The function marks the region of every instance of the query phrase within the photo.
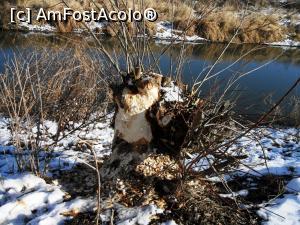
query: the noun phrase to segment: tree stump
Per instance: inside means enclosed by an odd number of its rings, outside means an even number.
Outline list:
[[[113,87],[113,97],[116,107],[114,122],[115,135],[113,143],[112,153],[108,160],[105,161],[101,169],[101,177],[104,182],[119,179],[128,178],[137,167],[141,163],[151,154],[162,153],[178,153],[188,129],[184,119],[180,116],[177,116],[173,108],[169,113],[168,107],[171,103],[163,99],[164,91],[162,87],[162,83],[166,83],[162,75],[153,73],[143,74],[137,72],[132,76],[126,76],[122,84]]]
[[[121,177],[123,177],[130,173],[138,163],[142,161],[152,150],[149,145],[153,139],[153,135],[150,122],[148,118],[149,112],[151,108],[160,98],[160,91],[162,76],[155,74],[150,74],[136,80],[127,77],[122,84],[113,88],[113,99],[116,104],[116,108],[114,120],[115,137],[114,137],[112,153],[108,161],[105,162],[101,169],[101,175],[103,180],[112,180]]]

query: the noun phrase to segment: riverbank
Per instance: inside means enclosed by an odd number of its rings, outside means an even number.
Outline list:
[[[229,42],[245,44],[246,43],[265,44],[279,46],[289,46],[300,47],[300,16],[298,7],[287,7],[283,4],[250,5],[246,8],[244,5],[224,4],[217,5],[210,3],[199,3],[192,6],[174,1],[174,12],[171,18],[167,4],[160,4],[154,0],[147,2],[147,6],[152,7],[158,12],[158,20],[155,22],[147,22],[145,28],[145,33],[138,33],[159,40],[168,42],[175,41],[197,42],[196,43],[208,41],[225,43]],[[71,20],[66,23],[50,23],[43,21],[39,22],[35,21],[32,25],[25,22],[21,22],[16,25],[10,24],[6,18],[9,13],[9,8],[14,5],[6,5],[7,11],[2,13],[2,27],[7,30],[18,30],[24,32],[60,33],[65,32],[83,33],[88,34],[87,27],[96,34],[111,37],[118,35],[119,31],[113,23],[91,21],[86,23],[86,26],[81,23],[72,22]],[[131,23],[126,23],[127,28],[129,33],[133,35],[137,32]],[[37,9],[44,6],[32,4],[28,5]],[[92,6],[85,4],[81,7],[73,5],[78,8],[88,8]],[[50,10],[59,10],[61,6],[52,8]]]
[[[97,206],[95,195],[97,189],[96,174],[92,168],[94,164],[93,160],[94,156],[90,149],[94,149],[100,164],[110,154],[113,135],[113,130],[109,127],[113,117],[109,116],[89,126],[83,127],[65,138],[59,141],[52,152],[42,150],[39,154],[41,169],[46,159],[48,166],[46,175],[39,177],[27,172],[19,172],[16,157],[20,156],[20,151],[11,143],[10,120],[2,117],[0,121],[0,171],[2,180],[0,184],[0,201],[1,223],[22,224],[41,224],[46,223],[57,224],[68,221],[68,224],[80,224],[84,221],[92,224]],[[300,207],[299,195],[300,175],[300,130],[291,128],[287,129],[277,129],[260,127],[254,130],[245,137],[241,138],[237,143],[241,155],[247,155],[240,166],[223,177],[232,189],[232,193],[223,189],[219,190],[219,197],[227,200],[234,199],[244,202],[243,208],[259,216],[263,224],[296,224],[299,219],[298,211]],[[116,204],[103,200],[101,202],[102,209],[101,216],[102,222],[114,220],[114,224],[132,224],[139,221],[146,225],[151,223],[168,224],[181,224],[180,217],[159,203],[159,201],[133,207],[127,206],[125,202]],[[52,143],[58,124],[52,121],[46,121],[41,127],[48,130],[47,135],[43,137],[45,147]],[[195,169],[199,171],[207,169],[208,165],[203,158]],[[206,177],[211,182],[217,186],[222,186],[220,177]],[[124,184],[120,188],[121,192],[130,194],[130,189]],[[23,157],[30,157],[29,151],[23,150]],[[37,129],[33,127],[31,134],[37,135]],[[23,138],[28,134],[24,129]],[[257,138],[257,142],[253,142],[253,137]],[[81,123],[74,123],[75,128]]]
[[[300,48],[285,48],[270,46],[232,44],[227,49],[218,64],[212,72],[218,73],[223,82],[213,81],[212,83],[203,85],[202,95],[205,96],[214,85],[220,87],[219,91],[223,90],[223,84],[228,82],[232,78],[233,74],[252,73],[240,79],[228,94],[229,99],[235,99],[237,102],[235,110],[249,119],[255,120],[275,103],[293,83],[297,78],[300,67]],[[32,57],[30,53],[34,50],[38,54],[42,54],[47,51],[46,61],[50,62],[55,61],[58,55],[72,57],[73,51],[84,52],[88,52],[93,56],[97,56],[97,63],[101,65],[101,58],[97,52],[97,47],[91,37],[78,34],[60,34],[50,33],[46,35],[39,33],[0,32],[0,73],[4,73],[6,62],[13,60],[16,54],[24,55],[24,59]],[[186,51],[184,58],[183,70],[180,75],[182,81],[192,87],[193,83],[200,73],[205,74],[208,70],[206,66],[212,65],[223,51],[227,44],[213,43],[207,43],[205,44],[185,44]],[[299,118],[299,88],[297,88],[277,110],[274,116],[276,121],[281,124],[292,126],[296,126],[300,124]],[[181,53],[181,47],[180,43],[175,44],[161,56],[161,50],[167,46],[160,40],[151,40],[148,44],[155,58],[159,58],[159,69],[165,74],[170,75],[175,73],[170,70],[171,63]],[[103,37],[99,40],[110,54],[122,55],[121,47],[116,38],[107,39]],[[95,65],[92,69],[97,72],[99,67]],[[230,69],[225,69],[231,65]],[[84,45],[81,49],[80,45]]]
[[[110,159],[112,152],[125,153],[130,144],[122,142],[119,149],[113,148],[117,143],[112,125],[123,116],[114,115],[116,108],[112,107],[112,95],[109,87],[116,91],[123,89],[112,86],[122,79],[109,67],[105,67],[101,56],[91,51],[94,47],[72,39],[67,43],[50,42],[51,47],[38,46],[38,42],[29,36],[27,48],[17,47],[9,36],[8,43],[3,49],[12,57],[0,60],[5,65],[1,75],[0,158],[0,171],[2,180],[0,186],[0,223],[23,224],[65,223],[70,224],[94,224],[98,209],[103,224],[193,224],[238,224],[279,223],[292,224],[300,218],[297,212],[300,204],[298,200],[300,134],[298,128],[262,126],[253,129],[228,148],[222,145],[243,133],[249,125],[240,114],[231,111],[231,102],[236,101],[221,101],[215,87],[209,87],[210,93],[200,98],[193,98],[178,87],[186,87],[180,82],[176,83],[165,77],[160,83],[158,74],[157,83],[145,83],[150,80],[146,72],[139,78],[127,77],[128,89],[124,93],[125,101],[113,94],[113,100],[118,101],[127,109],[130,102],[135,110],[143,110],[145,92],[143,88],[158,90],[159,102],[152,107],[161,106],[160,111],[140,117],[138,123],[130,123],[138,128],[147,119],[159,118],[158,123],[152,123],[160,133],[157,140],[163,144],[137,166],[135,172],[127,173],[126,167],[122,171],[129,175],[128,179],[116,180],[116,188],[110,188],[108,179],[99,179],[96,168],[102,168]],[[180,145],[177,141],[188,124],[191,130],[185,134],[189,141],[181,150],[180,161],[170,154]],[[112,42],[112,53],[118,52],[118,46]],[[126,156],[112,165],[117,168],[120,161],[132,158]],[[166,136],[160,127],[171,130]],[[270,78],[264,88],[269,87],[274,78]],[[136,98],[137,93],[142,90],[142,98]],[[25,45],[24,37],[18,36],[21,43]],[[273,88],[281,97],[279,88]],[[142,151],[136,147],[132,153]],[[212,91],[217,102],[213,102]],[[230,69],[230,79],[234,75]],[[218,147],[215,151],[211,143]],[[102,198],[98,204],[98,195]],[[133,84],[139,85],[135,90]],[[117,111],[122,113],[123,107]],[[255,87],[260,82],[254,82]],[[283,83],[279,82],[282,89]]]

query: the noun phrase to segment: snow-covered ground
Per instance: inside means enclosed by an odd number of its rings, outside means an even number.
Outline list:
[[[10,142],[11,137],[9,127],[9,120],[2,118],[0,122],[0,171],[1,175],[0,190],[0,224],[59,224],[80,212],[95,210],[97,201],[91,197],[70,199],[62,186],[56,182],[48,183],[43,179],[30,173],[17,171],[15,156],[15,149]],[[282,129],[278,130],[266,128],[258,128],[242,139],[235,145],[241,149],[241,153],[250,156],[242,162],[246,165],[239,168],[239,172],[234,172],[234,176],[242,176],[246,174],[256,176],[262,176],[270,173],[278,175],[291,175],[291,179],[285,185],[285,193],[268,203],[261,202],[262,208],[257,211],[258,215],[264,219],[263,224],[278,225],[276,224],[292,225],[299,224],[300,218],[300,129]],[[51,176],[51,170],[71,170],[76,163],[88,162],[92,155],[89,151],[78,151],[74,146],[82,140],[89,141],[93,146],[99,158],[110,153],[110,146],[113,136],[113,131],[109,126],[111,115],[105,121],[96,123],[74,133],[59,142],[54,150],[50,164],[48,176]],[[130,224],[149,224],[153,215],[162,213],[164,211],[153,204],[144,207],[128,208],[117,204],[115,208],[119,216],[119,224],[125,225]],[[44,127],[48,130],[49,136],[55,133],[57,126],[55,122],[47,121]],[[235,196],[244,196],[248,194],[248,189],[237,192]],[[100,215],[103,221],[109,219],[109,211]],[[175,221],[168,221],[164,224],[175,224]],[[265,155],[267,159],[267,166],[265,165]],[[253,136],[259,139],[253,141]],[[46,142],[51,142],[50,137]],[[222,197],[228,197],[227,193]]]
[[[9,128],[9,120],[1,117],[0,122],[0,224],[10,224],[17,225],[26,224],[34,225],[38,224],[43,225],[53,225],[60,224],[81,212],[92,211],[96,211],[96,198],[86,197],[78,197],[71,199],[69,194],[65,191],[63,186],[54,179],[51,183],[47,183],[44,179],[27,172],[19,172],[17,168],[17,163],[15,159],[16,149],[11,143],[11,134]],[[41,164],[41,168],[43,168],[43,160],[46,153],[51,158],[46,176],[51,177],[57,170],[61,171],[72,170],[76,165],[81,163],[88,164],[93,158],[92,152],[83,146],[81,150],[77,149],[77,145],[88,143],[93,146],[93,150],[100,159],[111,153],[111,145],[113,137],[113,131],[110,125],[112,118],[111,113],[103,122],[96,122],[69,135],[65,138],[59,141],[51,154],[43,152],[40,154]],[[114,209],[118,215],[118,225],[125,225],[137,224],[146,225],[150,223],[152,216],[162,213],[163,210],[152,204],[142,207],[129,208],[115,203]],[[50,137],[56,133],[57,127],[56,123],[46,120],[41,130],[45,129],[47,134],[44,138],[44,145],[51,144],[53,141]],[[106,210],[101,215],[102,221],[110,221],[111,215],[111,210]],[[30,132],[36,135],[37,130],[34,126]],[[29,158],[29,154],[25,151],[24,156]],[[75,129],[81,124],[74,124]],[[27,138],[24,133],[23,138]]]
[[[249,156],[244,162],[246,166],[241,166],[241,171],[257,176],[261,176],[269,174],[280,175],[289,175],[293,178],[285,185],[285,193],[275,198],[267,204],[262,204],[263,207],[257,212],[260,217],[264,219],[263,225],[293,225],[300,224],[300,129],[285,129],[281,130],[267,129],[260,129],[253,132],[253,135],[262,136],[256,143],[245,137],[240,140],[243,147],[243,151]],[[265,156],[267,160],[265,164]]]
[[[88,199],[77,198],[66,202],[64,197],[68,195],[58,186],[47,184],[43,179],[28,173],[21,173],[19,174],[6,176],[1,178],[3,179],[0,186],[0,224],[58,224],[67,218],[63,215],[90,210],[95,207],[95,202],[92,198]]]
[[[32,174],[25,172],[18,172],[15,158],[16,148],[10,144],[11,135],[9,129],[9,120],[2,118],[0,121],[0,185],[0,224],[58,224],[69,218],[76,213],[94,209],[96,204],[95,199],[78,197],[74,199],[68,200],[68,194],[56,183],[47,184],[45,180]],[[100,123],[96,123],[91,126],[80,130],[60,141],[56,145],[52,153],[43,152],[40,154],[41,162],[41,168],[43,168],[43,162],[44,156],[48,154],[51,158],[47,175],[51,177],[51,171],[58,170],[70,170],[77,162],[88,161],[91,156],[89,152],[81,152],[75,149],[76,144],[83,140],[96,143],[92,146],[99,157],[110,153],[110,143],[112,143],[113,130],[108,126],[111,118],[109,115],[107,120]],[[47,120],[42,128],[48,131],[43,144],[51,144],[52,141],[50,137],[56,133],[57,124]],[[35,134],[37,130],[35,127],[30,130]],[[28,152],[24,151],[24,157],[28,157]],[[75,127],[80,125],[75,123]]]

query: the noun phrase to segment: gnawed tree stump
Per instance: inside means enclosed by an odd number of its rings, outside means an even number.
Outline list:
[[[112,153],[108,160],[103,163],[101,170],[101,196],[103,200],[103,210],[109,211],[118,204],[128,207],[146,206],[153,204],[181,221],[187,224],[230,224],[235,221],[239,224],[248,224],[243,212],[232,202],[222,200],[215,185],[205,180],[207,173],[211,174],[209,170],[226,166],[224,162],[233,165],[230,157],[220,151],[213,151],[213,147],[223,143],[227,136],[223,129],[230,126],[230,111],[225,104],[215,105],[187,92],[183,94],[183,88],[158,74],[150,73],[141,75],[137,72],[134,76],[126,76],[123,83],[113,88],[114,100],[116,107],[114,122],[115,135],[113,143]],[[199,161],[192,161],[200,156],[209,162],[201,162],[201,167],[197,168]],[[215,161],[208,161],[207,156],[212,156]],[[213,167],[206,168],[208,163],[214,163]],[[163,220],[152,221],[153,225]],[[166,214],[160,218],[168,217],[170,215]],[[187,164],[188,160],[193,164]]]
[[[133,170],[135,166],[145,158],[152,150],[149,145],[153,138],[151,125],[148,119],[149,109],[160,99],[160,89],[162,76],[152,74],[145,77],[134,80],[130,78],[124,81],[121,85],[114,88],[114,101],[116,104],[116,108],[114,124],[115,134],[113,145],[112,154],[107,162],[102,166],[101,173],[102,177],[106,180],[109,180],[125,176]]]
[[[176,113],[176,106],[174,109],[174,104],[164,99],[164,88],[162,88],[162,83],[166,83],[164,78],[160,74],[151,73],[140,76],[138,72],[135,77],[128,76],[124,79],[123,83],[113,88],[114,101],[116,104],[116,109],[114,123],[115,135],[113,143],[113,147],[111,156],[104,164],[101,169],[101,177],[104,182],[119,179],[123,179],[132,175],[132,172],[139,172],[144,173],[141,170],[144,160],[149,156],[153,158],[158,153],[168,154],[174,156],[179,154],[180,147],[183,142],[188,129],[184,119],[181,113]],[[169,157],[162,157],[162,159],[168,159],[165,164],[173,164],[173,167],[178,168],[174,160]],[[172,105],[172,110],[168,110],[170,105]],[[173,101],[176,102],[176,96]]]
[[[171,212],[172,216],[188,224],[216,224],[220,223],[229,224],[238,220],[237,224],[244,224],[244,215],[232,202],[224,201],[219,197],[218,188],[204,179],[210,167],[197,173],[195,164],[190,167],[186,167],[186,161],[194,159],[193,155],[206,157],[207,151],[211,147],[211,143],[223,143],[224,139],[220,138],[220,132],[224,132],[224,127],[228,127],[230,115],[225,104],[216,106],[187,93],[181,93],[183,88],[158,74],[150,73],[139,76],[127,76],[122,83],[113,88],[114,98],[116,105],[114,121],[115,137],[114,137],[112,153],[108,160],[103,163],[101,170],[101,195],[103,199],[103,210],[114,208],[119,204],[129,207],[146,206],[153,204],[167,212]],[[209,154],[219,161],[214,161],[213,169],[223,166],[226,161],[232,164],[227,156],[220,151],[210,151]],[[219,126],[210,126],[218,122]],[[159,221],[152,221],[153,225]]]

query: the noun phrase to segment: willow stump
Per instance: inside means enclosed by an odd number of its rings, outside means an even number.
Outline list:
[[[181,117],[177,117],[173,111],[168,111],[168,106],[171,102],[164,100],[164,89],[162,86],[169,80],[158,74],[152,73],[145,74],[135,73],[135,76],[128,76],[124,79],[122,84],[113,87],[113,99],[116,104],[116,108],[114,120],[114,125],[115,135],[113,143],[112,153],[110,157],[104,164],[101,169],[101,175],[103,182],[107,181],[126,178],[135,170],[137,166],[151,154],[162,153],[175,154],[179,152],[179,147],[183,141],[188,128]]]

